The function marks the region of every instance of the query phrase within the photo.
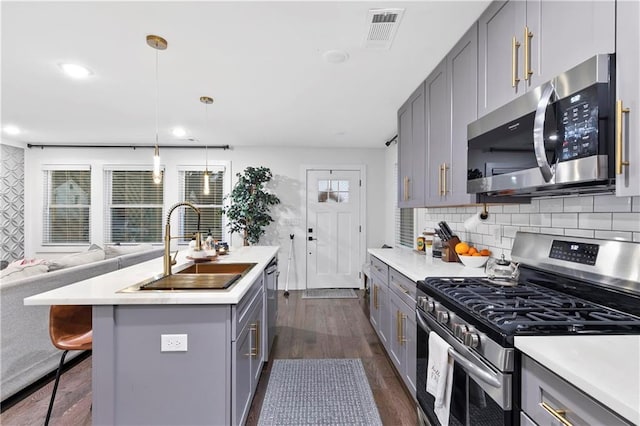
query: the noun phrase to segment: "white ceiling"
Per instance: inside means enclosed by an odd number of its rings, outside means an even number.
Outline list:
[[[156,83],[155,76],[156,51],[145,44],[147,34],[157,34],[168,40],[169,49],[159,52],[159,144],[177,144],[368,147],[379,147],[396,133],[396,110],[487,6],[488,1],[353,2],[205,2],[53,2],[1,1],[1,41],[2,125],[17,125],[23,132],[9,139],[30,143],[97,144],[153,144],[155,140]],[[406,9],[390,50],[365,49],[368,9],[399,6]],[[94,74],[86,80],[71,80],[57,66],[64,61],[86,65]],[[349,61],[337,65],[324,61],[321,54],[330,49],[341,49],[349,54]],[[208,95],[216,100],[206,112],[198,97]],[[186,137],[176,138],[170,132],[177,125],[187,129]]]

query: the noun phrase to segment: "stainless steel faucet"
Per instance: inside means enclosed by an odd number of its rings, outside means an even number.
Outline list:
[[[176,264],[176,260],[171,258],[170,247],[170,241],[174,238],[188,238],[191,236],[176,236],[172,237],[170,231],[170,223],[171,215],[175,209],[181,206],[189,207],[195,211],[198,214],[197,229],[195,233],[196,245],[195,250],[201,250],[201,237],[199,229],[200,229],[201,211],[194,205],[188,202],[179,202],[170,207],[167,217],[165,228],[164,245],[163,269],[164,276],[168,276],[172,274],[171,267],[172,265]]]

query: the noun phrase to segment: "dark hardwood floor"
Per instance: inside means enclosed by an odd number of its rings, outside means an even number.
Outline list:
[[[283,293],[279,293],[278,332],[271,359],[302,358],[361,358],[371,389],[384,425],[417,425],[415,404],[404,388],[368,320],[368,308],[362,291],[358,291],[359,299],[301,299],[302,291],[291,291],[289,298],[284,298]],[[62,375],[50,425],[73,426],[91,426],[91,358],[89,357]],[[0,424],[9,426],[34,425],[43,425],[53,385],[52,381],[0,414]],[[257,424],[268,381],[272,361],[264,368],[246,425],[252,426]]]

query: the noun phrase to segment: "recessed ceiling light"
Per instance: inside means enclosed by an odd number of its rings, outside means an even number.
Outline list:
[[[82,79],[87,77],[93,73],[87,68],[83,66],[75,64],[68,63],[64,63],[59,65],[64,73],[73,78]]]
[[[329,50],[325,52],[322,54],[324,60],[330,63],[334,63],[336,64],[345,62],[349,57],[349,56],[345,51],[339,50]]]
[[[8,125],[3,128],[3,130],[4,132],[9,135],[17,135],[20,133],[20,129],[17,127],[12,125]]]
[[[179,137],[184,137],[186,134],[186,130],[180,127],[175,127],[172,132],[174,136]]]

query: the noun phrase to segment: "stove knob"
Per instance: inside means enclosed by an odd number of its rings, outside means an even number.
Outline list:
[[[475,332],[468,331],[463,333],[463,343],[467,346],[472,348],[476,348],[478,347],[480,343],[480,339],[479,334]]]
[[[453,328],[455,337],[460,338],[458,339],[463,340],[463,338],[464,334],[468,332],[468,327],[464,324],[455,324]]]
[[[419,296],[417,299],[417,305],[424,309],[426,306],[427,302],[427,298],[423,296]]]
[[[426,304],[426,311],[429,312],[434,312],[435,310],[435,301],[431,300],[428,300]]]
[[[448,323],[449,319],[449,313],[446,311],[438,311],[436,314],[437,321],[440,323],[444,324]]]

